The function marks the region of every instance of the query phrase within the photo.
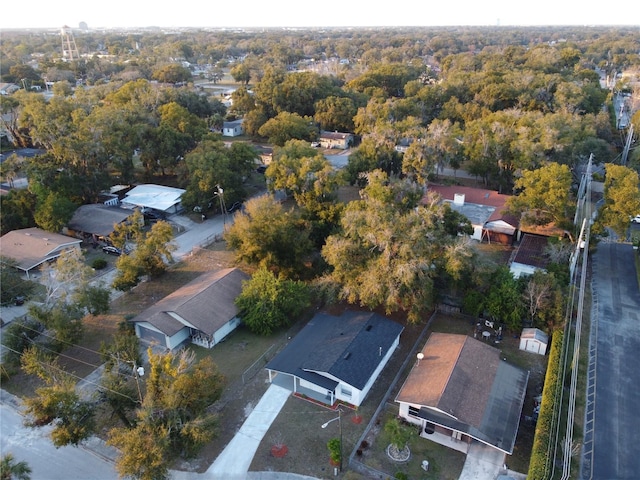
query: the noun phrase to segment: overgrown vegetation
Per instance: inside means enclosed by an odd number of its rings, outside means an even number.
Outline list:
[[[563,335],[561,331],[556,331],[553,335],[549,356],[541,404],[536,426],[536,431],[527,478],[534,480],[542,480],[548,478],[551,471],[551,463],[553,459],[553,442],[552,438],[559,420],[559,411],[561,407],[557,402],[559,398],[559,389],[563,388],[562,381],[560,374],[562,367]]]

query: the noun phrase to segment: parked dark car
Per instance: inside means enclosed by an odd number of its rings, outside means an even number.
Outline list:
[[[228,213],[232,213],[237,210],[241,209],[242,205],[242,202],[234,202],[227,210]]]
[[[166,216],[162,213],[154,211],[147,211],[143,213],[143,215],[144,219],[149,222],[156,222],[160,220],[164,220]]]
[[[256,172],[262,174],[264,174],[266,172],[267,166],[263,165],[256,167]]]
[[[122,252],[119,248],[112,246],[104,246],[102,249],[104,253],[111,255],[121,256]]]

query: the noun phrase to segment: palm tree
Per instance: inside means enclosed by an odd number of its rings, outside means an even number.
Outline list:
[[[10,452],[4,455],[0,461],[0,480],[30,480],[31,469],[26,462],[15,462],[13,455]]]

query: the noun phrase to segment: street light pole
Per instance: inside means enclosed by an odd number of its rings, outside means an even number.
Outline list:
[[[225,205],[223,196],[224,190],[219,186],[221,185],[216,185],[217,190],[217,194],[219,198],[221,211],[223,215],[223,230],[226,230],[226,205]]]
[[[139,382],[139,378],[145,375],[145,370],[143,366],[136,366],[134,362],[132,362],[133,364],[133,371],[135,378],[136,381],[140,404],[142,404],[143,401]]]
[[[337,420],[339,425],[340,455],[339,469],[342,473],[343,461],[343,438],[341,420],[341,410],[342,409],[338,408],[338,417],[332,419],[321,425],[321,428],[325,429],[331,423]]]

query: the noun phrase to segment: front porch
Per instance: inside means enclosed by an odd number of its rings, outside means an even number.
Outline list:
[[[438,427],[433,433],[427,434],[422,427],[420,433],[421,437],[462,453],[467,454],[469,450],[469,443],[462,439],[457,439],[452,436],[450,431],[448,434]]]
[[[210,349],[215,345],[215,342],[212,335],[208,335],[201,331],[194,328],[190,328],[190,335],[191,343],[205,348]]]
[[[293,393],[300,397],[310,399],[316,403],[320,403],[326,406],[331,409],[335,402],[335,395],[323,395],[319,392],[300,385],[295,380],[296,377],[279,373],[275,373],[275,376],[271,377],[271,383],[278,385],[289,390]]]

